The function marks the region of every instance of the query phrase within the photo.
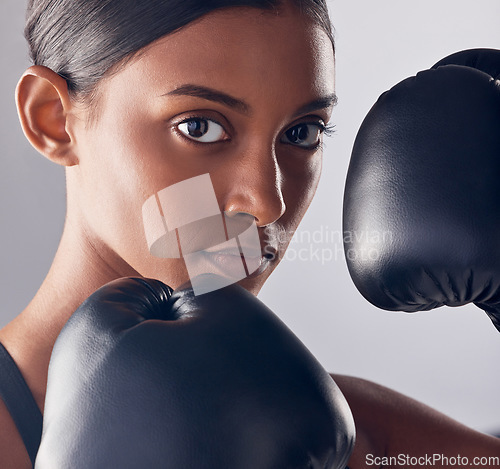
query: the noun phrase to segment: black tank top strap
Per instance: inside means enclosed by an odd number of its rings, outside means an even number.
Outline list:
[[[13,419],[23,440],[33,465],[40,444],[42,432],[42,415],[30,390],[25,380],[13,359],[4,346],[0,342],[0,396],[3,400]]]

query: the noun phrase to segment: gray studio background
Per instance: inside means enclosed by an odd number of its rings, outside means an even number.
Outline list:
[[[364,377],[398,390],[430,405],[468,425],[483,431],[500,430],[500,368],[500,336],[484,313],[475,307],[445,308],[420,314],[392,313],[378,310],[363,299],[351,282],[343,257],[340,239],[343,187],[352,143],[361,121],[379,94],[404,78],[432,65],[439,59],[458,50],[476,47],[500,48],[500,2],[496,0],[459,1],[455,0],[386,0],[374,1],[330,0],[329,5],[336,31],[337,51],[337,90],[340,100],[333,118],[338,133],[326,143],[323,177],[316,198],[300,228],[301,242],[292,242],[289,257],[270,278],[260,296],[293,330],[329,371]],[[0,40],[1,48],[0,101],[1,108],[0,195],[0,327],[8,322],[25,307],[37,290],[49,268],[62,231],[65,209],[64,171],[35,152],[26,141],[18,123],[13,96],[17,80],[29,63],[22,33],[25,1],[21,0],[0,0]],[[333,257],[330,262],[322,262],[317,253]]]

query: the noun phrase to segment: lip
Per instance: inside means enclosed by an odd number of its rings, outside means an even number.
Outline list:
[[[244,275],[244,278],[253,278],[263,273],[270,266],[270,259],[260,253],[256,256],[243,256],[240,254],[236,255],[234,250],[227,250],[209,251],[203,251],[204,258],[208,262],[213,273],[237,280],[240,280],[243,266],[246,265],[245,272],[250,272],[249,275]]]
[[[256,270],[249,274],[246,278],[251,279],[257,277],[266,271],[269,267],[271,263],[271,260],[265,256],[260,257],[260,263]]]
[[[211,248],[207,248],[202,251],[210,254],[216,254],[227,255],[235,257],[240,257],[239,251],[237,254],[235,248],[216,249],[218,247],[213,247]],[[263,257],[262,251],[253,247],[241,246],[241,252],[245,253],[245,257],[254,258],[258,258]]]

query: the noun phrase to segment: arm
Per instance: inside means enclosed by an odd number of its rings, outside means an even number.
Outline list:
[[[353,413],[357,431],[357,442],[349,463],[350,469],[382,467],[411,467],[413,464],[369,464],[374,460],[369,455],[376,457],[397,457],[401,455],[412,457],[425,457],[442,456],[450,458],[447,464],[437,460],[431,463],[423,461],[417,466],[424,467],[446,468],[455,467],[474,467],[474,457],[490,458],[487,464],[477,467],[500,467],[500,439],[475,431],[429,407],[397,392],[363,379],[340,375],[331,375],[347,399]],[[462,463],[452,464],[452,458],[456,458],[460,455]],[[468,464],[464,464],[464,458],[468,458]]]

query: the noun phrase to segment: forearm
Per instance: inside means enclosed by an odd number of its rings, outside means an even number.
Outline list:
[[[332,375],[344,394],[351,408],[357,428],[357,443],[349,465],[351,469],[370,467],[400,467],[414,465],[433,467],[473,467],[475,458],[490,458],[487,464],[480,467],[500,467],[500,440],[473,430],[429,407],[397,392],[366,380],[340,375]],[[403,464],[405,457],[420,458],[421,464]],[[393,457],[392,460],[375,460],[376,457]],[[373,464],[374,460],[385,464]]]

